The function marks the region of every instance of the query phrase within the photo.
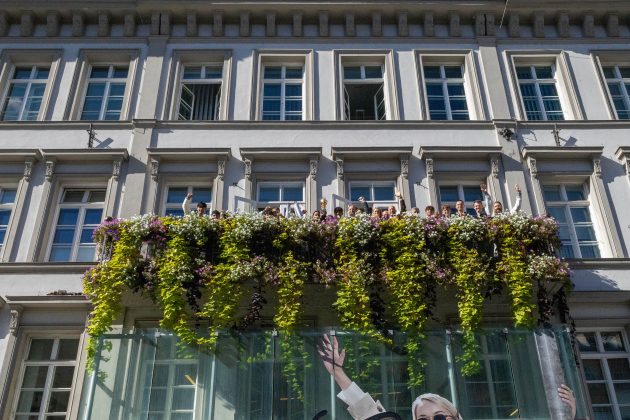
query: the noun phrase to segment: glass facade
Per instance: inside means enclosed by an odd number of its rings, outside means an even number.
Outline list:
[[[340,390],[324,367],[317,349],[329,329],[313,330],[288,336],[269,331],[221,335],[214,353],[183,345],[170,333],[152,329],[132,334],[108,335],[100,340],[101,352],[96,364],[98,373],[87,376],[83,389],[81,418],[154,419],[248,419],[311,419],[326,409],[324,419],[351,419],[346,406],[336,395]],[[411,406],[416,396],[426,392],[437,393],[451,400],[466,419],[550,418],[548,398],[553,402],[557,395],[546,396],[541,364],[538,359],[537,342],[542,334],[529,331],[488,330],[478,336],[482,349],[482,371],[466,379],[460,374],[456,360],[461,352],[459,334],[443,330],[430,332],[424,344],[425,385],[417,389],[408,386],[407,357],[402,350],[404,335],[394,332],[394,345],[385,345],[357,334],[335,331],[339,345],[346,353],[343,368],[351,379],[389,411],[396,412],[404,419],[412,419]],[[555,378],[576,390],[579,417],[584,415],[583,396],[579,394],[578,377],[568,332],[557,330],[554,336],[560,355],[562,378]]]

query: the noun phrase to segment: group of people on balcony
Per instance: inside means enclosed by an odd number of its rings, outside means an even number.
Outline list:
[[[503,212],[503,205],[501,201],[494,201],[488,192],[486,184],[481,184],[480,188],[483,199],[474,201],[473,208],[475,212],[472,216],[466,211],[465,202],[461,199],[456,201],[454,213],[449,204],[442,204],[439,214],[433,205],[426,206],[424,210],[425,217],[430,218],[473,217],[482,218],[494,216]],[[339,219],[343,217],[353,217],[359,214],[370,214],[372,218],[383,220],[395,217],[399,217],[404,214],[420,215],[419,207],[414,207],[408,212],[405,201],[400,191],[396,190],[395,194],[400,212],[395,205],[390,205],[386,208],[375,207],[371,208],[364,197],[358,197],[358,203],[348,203],[346,214],[342,207],[335,207],[333,211],[333,217]],[[295,202],[289,209],[287,217],[306,217],[306,211]],[[267,217],[285,217],[280,208],[267,206],[260,212]],[[520,210],[522,193],[520,186],[515,185],[516,200],[514,205],[509,212],[514,213]],[[313,211],[310,217],[315,221],[323,221],[329,216],[323,207],[322,209]],[[191,213],[201,216],[205,216],[208,209],[206,202],[200,201]],[[185,215],[188,213],[192,202],[193,194],[188,194],[181,205]],[[226,213],[215,209],[210,212],[209,217],[216,219],[224,218]],[[326,203],[323,199],[324,208]]]

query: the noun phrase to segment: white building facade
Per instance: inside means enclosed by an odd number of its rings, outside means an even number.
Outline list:
[[[400,190],[409,207],[439,206],[463,199],[469,208],[479,196],[479,184],[487,184],[491,196],[511,208],[516,199],[515,184],[523,189],[521,209],[534,215],[550,213],[561,223],[562,255],[570,260],[575,288],[568,301],[577,330],[578,377],[584,406],[579,414],[598,419],[630,419],[630,206],[630,4],[626,1],[441,1],[223,2],[127,0],[95,2],[60,1],[52,4],[27,0],[22,2],[0,1],[0,417],[8,419],[117,418],[312,418],[316,411],[276,411],[273,396],[240,395],[238,401],[268,400],[257,409],[238,407],[229,401],[205,403],[210,385],[194,392],[194,405],[177,407],[172,392],[189,392],[186,383],[163,385],[165,407],[128,412],[125,407],[134,387],[110,374],[110,399],[96,395],[107,387],[93,387],[85,370],[85,323],[91,306],[82,294],[82,274],[96,259],[90,232],[107,216],[124,218],[147,213],[181,215],[181,200],[189,193],[218,210],[247,211],[271,205],[285,209],[296,201],[311,213],[325,197],[329,213],[364,195],[372,207],[396,204],[394,190]],[[154,315],[146,302],[130,297],[113,332],[132,334],[150,325]],[[502,418],[500,398],[493,392],[485,411],[463,411],[471,418]],[[343,406],[331,414],[344,419]],[[224,372],[223,384],[236,387]]]

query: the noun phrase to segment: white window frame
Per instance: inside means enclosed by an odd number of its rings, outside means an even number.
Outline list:
[[[385,120],[396,120],[400,119],[398,110],[395,66],[393,60],[392,51],[386,49],[385,51],[367,54],[363,53],[336,51],[336,58],[335,62],[338,67],[338,86],[337,90],[338,102],[338,106],[337,119],[344,121],[349,121],[346,119],[345,96],[345,83],[353,84],[382,83],[385,109]],[[346,81],[344,75],[344,67],[362,66],[362,75],[364,75],[364,66],[381,66],[382,70],[382,79],[350,79]],[[367,120],[350,120],[364,122]]]
[[[262,122],[264,77],[264,68],[281,66],[290,67],[302,66],[303,70],[302,83],[302,121],[314,120],[313,87],[313,50],[269,50],[265,49],[255,51],[255,64],[256,74],[254,90],[256,94],[252,96],[252,102],[250,118]],[[272,123],[284,120],[265,120]],[[282,103],[281,112],[283,112],[284,108]],[[276,82],[282,79],[274,79]]]
[[[0,76],[0,84],[3,88],[0,91],[0,112],[4,111],[16,67],[29,67],[37,66],[49,68],[49,74],[46,80],[46,85],[36,121],[41,121],[47,119],[48,111],[51,100],[51,94],[62,53],[60,50],[5,50],[2,55],[0,66],[3,70]],[[17,121],[24,121],[21,118]]]
[[[287,98],[286,93],[286,84],[301,84],[301,101],[302,107],[300,120],[304,120],[305,110],[306,105],[305,98],[305,90],[306,86],[305,79],[305,66],[297,63],[293,64],[284,64],[266,63],[262,65],[260,98],[260,110],[259,119],[265,121],[277,121],[279,120],[264,120],[264,105],[265,97],[264,92],[265,84],[279,84],[281,89],[280,98],[280,117],[279,121],[287,121],[286,116],[287,118],[285,106]],[[281,75],[279,79],[265,79],[265,70],[269,67],[279,67],[281,71]],[[297,68],[299,65],[302,69],[302,76],[300,79],[294,78],[286,78],[286,72],[287,68]]]
[[[284,189],[287,187],[291,187],[302,186],[302,201],[298,201],[297,204],[301,207],[306,207],[306,182],[297,180],[293,181],[289,180],[285,181],[279,181],[260,181],[256,182],[256,204],[258,208],[263,208],[268,206],[281,208],[280,209],[282,213],[288,215],[290,209],[295,203],[295,201],[290,201],[284,200]],[[280,200],[276,201],[263,201],[259,200],[261,187],[278,187],[279,189]]]
[[[520,90],[522,84],[533,86],[536,93],[536,98],[538,105],[538,112],[541,113],[542,121],[562,121],[565,119],[564,110],[561,99],[559,86],[556,79],[556,67],[554,64],[546,65],[524,64],[515,66],[515,71],[519,68],[525,67],[529,69],[530,74],[533,78],[521,80],[516,74],[519,90],[521,103],[526,116],[528,120],[523,94]],[[545,108],[542,92],[540,86],[542,84],[551,84],[555,87],[557,95],[557,100],[561,109],[562,119],[558,120],[549,118],[548,112]],[[554,78],[540,78],[536,72],[536,67],[549,67]],[[533,121],[540,121],[538,120],[530,120]]]
[[[168,209],[174,209],[172,208],[182,209],[183,202],[177,203],[167,203],[169,188],[187,188],[187,194],[192,194],[195,188],[205,188],[210,190],[211,194],[211,201],[207,202],[208,207],[208,211],[212,211],[212,204],[214,201],[214,189],[212,183],[205,184],[201,183],[177,183],[173,182],[165,185],[161,201],[160,214],[165,215]],[[188,213],[194,211],[196,203],[194,195]]]
[[[4,194],[7,190],[15,191],[15,197],[13,203],[2,204],[0,201],[0,210],[8,210],[10,211],[7,225],[2,225],[5,230],[5,235],[4,239],[0,243],[0,255],[2,255],[2,252],[5,247],[5,243],[9,225],[11,224],[11,219],[14,215],[14,211],[17,198],[17,194],[18,190],[17,188],[9,188],[0,186],[0,199]]]
[[[438,208],[436,206],[436,212],[442,205],[447,204],[451,206],[451,211],[454,215],[456,213],[455,202],[447,202],[442,200],[441,193],[441,187],[457,187],[458,200],[464,201],[464,207],[465,211],[469,214],[474,214],[473,206],[475,201],[465,201],[464,187],[474,187],[479,189],[481,197],[481,191],[480,186],[487,181],[481,179],[478,181],[473,181],[451,182],[448,181],[438,182],[437,187]],[[483,202],[482,198],[479,199]],[[467,211],[471,209],[471,212]]]
[[[611,328],[583,329],[579,328],[578,333],[594,333],[597,347],[597,352],[590,352],[580,351],[580,360],[599,360],[604,378],[603,380],[595,380],[589,381],[584,377],[585,383],[604,383],[608,394],[610,404],[601,404],[596,406],[606,407],[610,406],[616,420],[621,420],[620,408],[614,388],[614,383],[609,368],[608,363],[602,363],[603,359],[613,358],[617,359],[622,358],[628,358],[630,364],[630,343],[628,339],[627,332],[622,328]],[[601,333],[609,333],[612,332],[620,332],[625,349],[626,350],[622,352],[604,351],[603,344],[601,337]],[[630,408],[630,404],[623,405]]]
[[[596,258],[602,258],[602,249],[601,242],[598,238],[596,219],[591,204],[591,192],[587,182],[554,182],[550,180],[546,182],[543,182],[541,186],[544,199],[544,191],[546,186],[559,186],[562,200],[558,201],[549,201],[545,200],[545,207],[549,212],[549,207],[559,208],[561,207],[564,211],[567,222],[566,225],[569,231],[570,239],[566,244],[571,246],[575,258],[582,259],[580,247],[580,244],[587,245],[597,245],[597,249],[600,255]],[[591,221],[590,223],[595,235],[595,241],[578,241],[574,222],[570,212],[570,207],[587,207]],[[582,186],[584,196],[588,199],[585,200],[573,201],[567,201],[566,186],[578,186]],[[587,224],[582,225],[587,227]]]
[[[553,78],[563,115],[563,120],[573,120],[583,118],[583,112],[579,104],[577,89],[574,84],[573,79],[567,64],[568,59],[565,52],[560,51],[542,54],[538,51],[506,51],[508,71],[510,75],[511,89],[513,96],[515,108],[518,112],[517,118],[525,121],[529,121],[525,109],[523,100],[520,89],[520,85],[516,70],[517,67],[528,66],[552,66]],[[546,111],[542,108],[544,120],[530,120],[536,122],[548,121],[552,122],[561,120],[548,120],[546,116]],[[553,79],[535,79],[539,81],[543,80],[552,80]]]
[[[387,209],[388,207],[393,205],[399,212],[400,209],[395,195],[392,200],[374,200],[374,187],[383,186],[392,186],[395,192],[398,188],[396,180],[389,181],[385,180],[379,181],[372,181],[368,180],[364,181],[360,180],[353,180],[348,182],[348,200],[356,204],[356,202],[352,200],[352,188],[358,186],[363,187],[367,186],[370,190],[370,197],[364,197],[370,207],[375,208]]]
[[[223,90],[223,80],[224,64],[216,62],[214,63],[182,63],[181,68],[180,77],[178,83],[178,89],[177,100],[175,105],[176,109],[176,119],[180,121],[203,121],[205,120],[188,119],[180,119],[180,114],[179,109],[181,105],[182,95],[184,89],[184,85],[198,84],[201,85],[218,85],[219,91],[215,100],[215,108],[213,118],[210,120],[215,121],[220,119]],[[184,79],[186,67],[201,67],[201,79]],[[205,74],[207,74],[208,68],[221,68],[221,77],[217,78],[205,78]]]
[[[70,91],[75,93],[74,101],[66,117],[72,120],[81,120],[85,100],[90,79],[91,72],[93,67],[108,66],[119,66],[128,68],[127,76],[125,80],[125,88],[123,101],[118,121],[125,121],[133,118],[132,111],[138,98],[138,94],[134,94],[135,90],[135,83],[139,58],[139,54],[137,50],[104,50],[82,50],[77,61],[77,72]],[[104,104],[100,109],[103,110]]]
[[[429,96],[427,87],[429,83],[436,84],[440,84],[442,88],[442,97],[444,101],[446,113],[446,120],[451,121],[454,119],[453,118],[450,101],[451,97],[448,92],[448,85],[457,83],[462,85],[464,92],[467,109],[466,112],[468,116],[467,120],[471,120],[471,115],[468,90],[466,86],[466,76],[464,64],[459,64],[462,74],[462,78],[448,78],[445,74],[445,67],[455,67],[455,65],[425,63],[422,68],[425,92],[427,92],[425,96],[425,107],[426,105],[428,119],[431,119],[431,112],[429,104]],[[439,67],[440,71],[440,78],[428,78],[425,73],[425,67]]]
[[[99,208],[103,210],[102,220],[108,215],[105,215],[107,199],[107,187],[103,186],[102,188],[94,187],[87,187],[83,188],[77,187],[66,187],[61,189],[54,214],[54,219],[52,220],[51,227],[46,255],[46,261],[50,261],[50,258],[53,247],[53,243],[59,215],[61,209],[78,207],[79,211],[73,239],[71,247],[70,259],[66,262],[72,262],[76,261],[77,256],[80,243],[81,232],[84,227],[83,222],[86,210]],[[78,190],[84,190],[83,200],[79,203],[63,203],[63,199],[67,191],[75,191]],[[92,191],[103,191],[105,194],[104,201],[96,203],[89,203],[85,201]],[[97,255],[94,256],[96,261]]]
[[[352,119],[347,117],[346,101],[345,100],[346,85],[359,84],[365,84],[376,85],[380,84],[383,92],[384,112],[384,120],[388,120],[388,100],[388,96],[385,81],[385,68],[384,64],[359,64],[349,63],[342,65],[342,74],[341,72],[344,101],[343,102],[343,119],[347,121],[352,121]],[[345,79],[345,67],[360,67],[361,76],[360,79]],[[380,67],[381,71],[382,77],[378,78],[370,78],[366,77],[365,67]],[[376,116],[378,112],[378,104],[374,104],[375,109],[374,112]],[[381,120],[383,119],[375,119],[375,121]]]
[[[113,84],[125,83],[125,88],[119,116],[118,120],[122,120],[125,113],[125,103],[129,93],[129,87],[130,65],[126,64],[90,64],[83,92],[83,97],[79,111],[78,119],[85,121],[106,121],[105,116],[107,109],[107,105],[110,98],[111,86]],[[105,83],[105,89],[98,118],[95,120],[82,120],[83,109],[87,98],[88,87],[93,83]],[[91,73],[94,67],[108,67],[108,75],[104,78],[92,78]],[[116,78],[112,76],[116,68],[127,66],[127,76],[124,78]],[[109,120],[113,122],[117,120]]]
[[[2,113],[3,121],[37,121],[41,113],[42,106],[46,95],[46,90],[50,77],[51,65],[40,65],[35,64],[31,65],[18,65],[12,67],[12,71],[7,84],[7,91],[3,98],[1,111]],[[9,94],[13,85],[17,85],[19,84],[25,84],[26,86],[25,94],[23,97],[23,103],[16,120],[4,120],[4,114],[9,104]],[[25,116],[26,106],[28,102],[33,84],[44,84],[44,91],[40,99],[41,102],[35,119],[26,119]],[[17,69],[23,67],[31,67],[30,75],[28,79],[15,79],[15,73]],[[37,69],[48,67],[48,75],[46,79],[36,78]]]
[[[607,93],[612,113],[614,118],[620,120],[630,120],[630,92],[626,85],[630,85],[630,77],[625,78],[621,76],[619,67],[625,67],[630,68],[630,64],[621,64],[600,63],[601,76]],[[628,118],[620,118],[618,111],[614,103],[613,98],[608,85],[610,83],[616,83],[620,85],[621,95],[625,105],[626,109],[629,114]],[[611,79],[606,77],[603,69],[608,67],[612,67],[615,73],[615,77]]]
[[[45,410],[47,406],[52,386],[52,378],[54,371],[51,367],[64,366],[73,366],[74,370],[72,383],[69,392],[69,399],[66,414],[67,419],[74,411],[75,398],[79,395],[80,381],[79,382],[82,353],[82,338],[79,333],[75,334],[67,333],[54,334],[46,333],[42,334],[32,333],[25,337],[23,348],[22,356],[19,361],[17,381],[15,383],[15,388],[10,417],[14,418],[17,412],[24,376],[27,366],[48,366],[48,368],[42,401],[38,418],[40,420],[45,420]],[[59,340],[64,339],[74,339],[78,340],[78,345],[75,360],[69,361],[46,360],[40,361],[28,361],[27,358],[30,351],[30,347],[34,339],[54,339],[52,354],[56,357],[58,353]]]

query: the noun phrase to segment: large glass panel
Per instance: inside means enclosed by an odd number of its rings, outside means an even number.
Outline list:
[[[350,199],[353,201],[357,201],[360,197],[364,197],[367,201],[371,201],[372,199],[369,186],[355,185],[351,186],[351,195]]]
[[[260,186],[259,191],[258,201],[266,202],[273,201],[280,201],[280,186]]]
[[[284,187],[283,196],[283,200],[286,201],[303,201],[303,187],[301,186],[286,186]]]
[[[597,345],[596,336],[594,332],[577,332],[576,335],[576,341],[581,352],[597,352]]]
[[[179,204],[183,203],[184,200],[188,192],[188,187],[169,187],[167,194],[167,203]]]
[[[27,360],[34,361],[41,361],[50,360],[54,341],[53,339],[32,339]]]
[[[388,186],[374,186],[373,191],[374,189],[374,196],[373,201],[391,201],[395,200],[394,193],[394,185]]]
[[[620,332],[602,332],[601,335],[603,346],[605,351],[625,351],[625,347],[622,336]]]
[[[440,194],[440,200],[442,203],[453,202],[457,201],[459,199],[458,188],[457,186],[440,186],[439,190]]]

